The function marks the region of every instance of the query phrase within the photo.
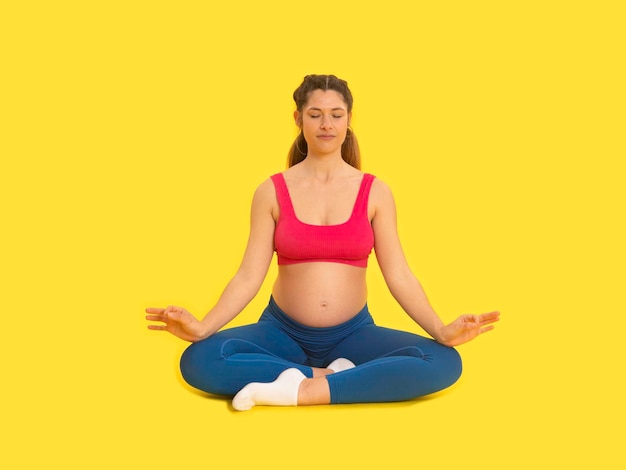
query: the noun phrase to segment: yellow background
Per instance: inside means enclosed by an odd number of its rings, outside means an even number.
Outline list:
[[[275,468],[519,468],[622,468],[624,417],[624,156],[624,15],[619,1],[350,2],[337,2],[78,2],[4,2],[0,10],[1,288],[0,356],[2,360],[0,466],[6,468],[239,468],[261,464]],[[397,199],[401,237],[411,264],[441,316],[448,321],[463,313],[502,310],[498,330],[459,348],[465,360],[465,375],[451,390],[411,403],[299,408],[258,408],[246,413],[233,412],[227,401],[193,392],[179,378],[177,364],[184,342],[146,329],[144,307],[182,304],[200,317],[211,306],[238,265],[247,235],[249,203],[256,184],[284,167],[287,149],[296,134],[291,93],[308,73],[333,73],[349,81],[355,100],[353,127],[360,141],[365,169],[391,185]],[[419,332],[391,299],[373,260],[370,276],[370,307],[378,323]],[[268,297],[275,266],[257,298],[233,323],[255,322]]]

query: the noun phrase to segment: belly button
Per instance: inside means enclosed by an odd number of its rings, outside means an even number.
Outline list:
[[[321,303],[321,307],[324,308],[325,308],[329,305],[328,304],[326,301],[322,301]]]

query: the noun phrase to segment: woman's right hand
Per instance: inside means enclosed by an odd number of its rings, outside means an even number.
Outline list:
[[[176,336],[186,341],[195,342],[199,341],[207,337],[203,323],[196,318],[189,312],[183,308],[175,306],[169,306],[166,308],[147,308],[146,311],[149,315],[145,316],[148,321],[165,323],[163,324],[149,324],[147,329],[161,331],[167,331]]]

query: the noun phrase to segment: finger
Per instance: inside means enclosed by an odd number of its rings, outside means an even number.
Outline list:
[[[491,312],[484,313],[478,316],[482,317],[496,317],[500,315],[500,312],[498,311],[493,311]]]
[[[500,316],[500,312],[495,311],[497,312],[492,312],[480,315],[479,317],[481,322],[491,322],[498,321]]]
[[[488,327],[481,328],[479,331],[479,334],[482,334],[489,331],[493,330],[496,327],[492,326],[488,326]]]
[[[480,326],[489,325],[495,323],[499,321],[499,318],[493,318],[495,319],[490,319],[486,321],[481,321]]]
[[[165,310],[166,309],[160,308],[146,308],[145,311],[146,313],[157,314],[162,314]]]
[[[148,325],[148,329],[151,330],[156,330],[161,331],[166,330],[166,326],[164,325]]]

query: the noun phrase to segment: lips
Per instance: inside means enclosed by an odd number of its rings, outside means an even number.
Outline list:
[[[334,138],[336,136],[332,135],[318,135],[318,138],[322,140],[330,140]]]

